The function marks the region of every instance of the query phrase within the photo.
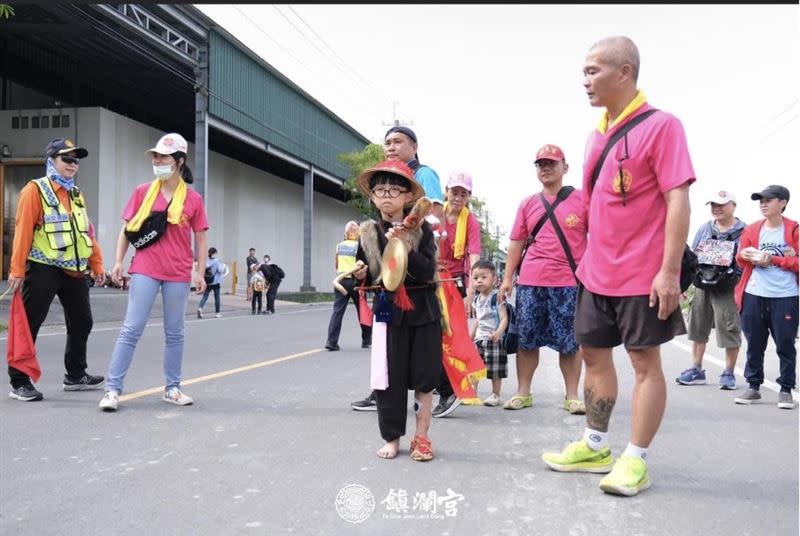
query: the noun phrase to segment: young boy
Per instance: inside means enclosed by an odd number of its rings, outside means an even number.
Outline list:
[[[476,293],[473,303],[477,322],[472,324],[471,335],[476,344],[479,353],[487,368],[487,377],[492,383],[492,394],[484,400],[484,405],[494,407],[500,404],[500,394],[502,379],[507,377],[507,355],[502,340],[503,335],[508,325],[508,318],[506,307],[496,302],[497,291],[495,287],[497,282],[496,267],[490,260],[479,260],[473,264],[471,271],[472,286]],[[496,307],[491,307],[494,298]]]
[[[353,275],[359,280],[366,279],[366,285],[378,284],[381,273],[381,260],[389,239],[398,237],[407,249],[407,271],[402,284],[409,299],[413,304],[413,309],[403,310],[395,304],[395,292],[376,290],[376,304],[380,303],[382,292],[391,306],[392,319],[388,322],[386,341],[376,340],[376,332],[373,328],[373,352],[382,345],[386,348],[388,375],[388,386],[385,390],[375,389],[380,433],[386,444],[376,452],[379,457],[389,459],[398,456],[400,437],[405,436],[408,405],[408,390],[415,390],[416,430],[410,446],[411,459],[418,461],[428,461],[435,455],[428,435],[432,408],[432,391],[439,381],[442,365],[442,346],[441,313],[435,292],[436,250],[435,240],[429,223],[424,222],[414,230],[406,230],[400,225],[415,201],[423,196],[423,189],[414,178],[414,173],[405,163],[395,160],[387,160],[361,173],[357,180],[358,189],[368,196],[381,215],[379,221],[369,220],[361,224],[357,257],[367,265]]]
[[[266,281],[260,270],[260,267],[258,263],[252,263],[250,266],[250,282],[248,290],[252,297],[251,300],[251,314],[261,314],[262,310],[262,296],[267,287]]]

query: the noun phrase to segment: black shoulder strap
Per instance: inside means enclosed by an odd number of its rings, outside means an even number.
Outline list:
[[[604,162],[611,149],[625,134],[652,114],[658,111],[657,109],[651,109],[635,117],[624,125],[609,139],[593,169],[591,181],[591,190],[588,195],[590,195],[594,188]]]
[[[577,266],[568,244],[561,228],[556,218],[554,210],[556,203],[551,206],[542,193],[541,200],[545,207],[546,211],[564,251],[573,274],[577,282],[577,278],[576,274]]]
[[[520,267],[528,249],[535,240],[536,236],[547,220],[549,215],[547,211],[553,210],[575,190],[575,188],[571,186],[562,186],[562,187],[557,194],[555,202],[551,205],[545,203],[545,213],[540,219],[534,227],[524,246],[520,259]],[[544,199],[543,194],[541,199]]]

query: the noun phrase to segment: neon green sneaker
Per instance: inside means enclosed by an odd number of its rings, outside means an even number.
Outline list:
[[[542,460],[553,470],[561,472],[574,472],[607,473],[611,470],[614,460],[610,453],[610,449],[606,447],[598,451],[592,450],[584,439],[570,443],[561,453],[545,452],[542,456]]]
[[[582,401],[575,399],[571,399],[569,400],[565,399],[562,405],[562,408],[567,411],[571,414],[580,415],[585,414],[586,411],[584,403]]]
[[[650,482],[646,463],[638,457],[624,454],[617,461],[611,472],[600,481],[600,487],[604,492],[618,495],[633,496],[650,487]]]

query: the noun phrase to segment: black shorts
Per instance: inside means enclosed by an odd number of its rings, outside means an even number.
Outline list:
[[[389,383],[391,387],[394,381],[408,390],[418,390],[422,392],[430,392],[438,385],[442,371],[442,334],[440,320],[421,325],[411,327],[404,323],[390,326],[387,335]]]
[[[609,297],[591,293],[581,285],[578,289],[575,323],[575,333],[578,344],[589,347],[610,348],[623,344],[627,350],[644,349],[660,345],[678,336],[687,333],[680,307],[676,308],[665,321],[658,319],[658,306],[649,307],[649,296]]]

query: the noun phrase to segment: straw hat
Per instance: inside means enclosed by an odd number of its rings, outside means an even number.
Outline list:
[[[424,195],[423,187],[415,180],[414,173],[408,165],[398,160],[386,160],[364,171],[357,177],[356,184],[359,190],[365,195],[369,197],[371,193],[369,186],[370,181],[373,175],[378,172],[386,172],[394,174],[407,179],[410,183],[413,196],[408,204],[412,204]]]

